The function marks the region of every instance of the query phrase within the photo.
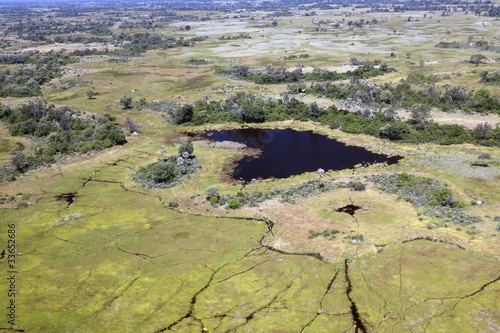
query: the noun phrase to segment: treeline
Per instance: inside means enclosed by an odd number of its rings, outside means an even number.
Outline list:
[[[438,43],[435,47],[442,48],[453,48],[457,49],[462,48],[472,48],[477,49],[483,51],[495,52],[499,53],[500,51],[500,47],[489,43],[488,41],[478,41],[460,42],[454,41],[450,42],[446,42],[442,41]]]
[[[12,136],[29,136],[38,143],[38,147],[32,155],[26,156],[19,154],[14,158],[13,165],[16,171],[23,172],[38,166],[53,162],[55,157],[61,154],[86,153],[90,151],[108,148],[114,145],[126,143],[125,136],[121,128],[114,124],[111,116],[94,116],[84,119],[77,116],[81,113],[66,107],[56,108],[41,100],[36,100],[14,108],[0,104],[0,120],[6,124]]]
[[[122,33],[121,34],[113,35],[112,40],[115,46],[119,46],[123,49],[121,50],[114,51],[113,54],[123,56],[136,56],[148,50],[165,50],[169,48],[180,47],[193,47],[197,41],[205,41],[208,37],[204,36],[188,38],[168,36],[152,33],[137,33],[133,35],[129,35]]]
[[[377,69],[371,64],[367,63],[362,66],[354,70],[349,70],[344,73],[339,73],[335,71],[331,71],[317,67],[315,67],[311,73],[304,73],[300,67],[292,71],[288,71],[285,67],[276,67],[269,65],[264,69],[252,69],[248,66],[242,65],[232,68],[217,69],[216,74],[226,75],[235,79],[243,79],[251,81],[257,84],[268,84],[291,83],[303,81],[334,81],[345,80],[351,78],[369,78],[382,75],[386,73],[396,71],[394,68],[389,68],[385,63],[380,65]]]
[[[96,36],[103,36],[112,34],[110,27],[112,27],[116,19],[110,17],[105,19],[97,20],[86,19],[85,21],[78,21],[68,22],[64,20],[60,20],[44,18],[33,20],[29,18],[18,23],[9,25],[3,34],[8,35],[15,35],[19,38],[35,41],[47,41],[52,42],[57,40],[49,38],[49,36],[56,35],[62,35],[80,33],[84,33]]]
[[[21,64],[22,66],[0,72],[0,97],[26,97],[37,96],[41,94],[41,85],[53,79],[62,75],[62,71],[61,66],[71,63],[76,62],[76,59],[66,52],[60,51],[50,51],[46,53],[41,53],[37,51],[33,51],[14,54],[0,55],[0,63],[11,64]],[[24,65],[32,65],[26,67]]]
[[[327,82],[314,84],[305,92],[308,93],[323,96],[333,99],[346,101],[359,101],[359,104],[374,104],[374,106],[390,106],[408,108],[420,104],[438,108],[444,111],[450,111],[460,109],[466,112],[496,113],[500,115],[500,103],[487,89],[480,89],[476,92],[468,91],[466,87],[450,86],[438,87],[431,83],[435,78],[425,77],[423,80],[421,75],[411,75],[404,81],[394,87],[388,83],[378,85],[372,82],[360,81],[356,83],[347,83],[334,85]],[[409,82],[419,82],[426,83],[422,89],[416,89]]]
[[[173,124],[201,125],[206,123],[243,122],[255,122],[282,121],[292,119],[303,121],[312,120],[349,133],[365,134],[396,141],[412,143],[424,143],[428,142],[446,145],[453,144],[470,143],[488,146],[500,146],[500,127],[493,128],[486,123],[478,125],[475,129],[471,130],[456,124],[441,125],[428,120],[428,110],[420,104],[412,110],[412,119],[402,120],[390,112],[371,112],[366,109],[361,109],[355,112],[351,112],[346,109],[340,110],[334,106],[326,108],[319,107],[315,102],[309,105],[300,101],[286,93],[277,101],[270,98],[266,99],[254,95],[241,92],[225,100],[208,102],[199,101],[192,105],[175,106],[169,105],[165,118]]]

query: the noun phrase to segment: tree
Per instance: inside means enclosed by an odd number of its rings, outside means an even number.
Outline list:
[[[252,178],[251,181],[251,182],[253,185],[253,192],[255,192],[255,188],[257,181],[257,179],[256,178]]]
[[[189,104],[186,104],[179,108],[173,111],[172,120],[173,124],[181,124],[189,122],[192,120],[194,110],[193,106]]]
[[[125,96],[120,100],[120,104],[125,108],[123,109],[131,109],[132,107],[132,98],[130,97]]]
[[[181,141],[179,147],[178,152],[181,156],[186,152],[190,155],[193,153],[194,149],[193,144],[188,140],[186,139]]]
[[[479,66],[479,65],[482,61],[483,60],[487,59],[484,55],[480,54],[475,54],[477,55],[472,55],[469,61],[477,66]]]
[[[25,155],[22,153],[18,153],[13,157],[12,162],[12,164],[15,169],[19,171],[23,172],[25,167],[26,167],[25,159]]]
[[[134,120],[129,117],[127,117],[125,122],[124,125],[126,129],[132,133],[137,132],[142,126],[137,123],[138,122]]]
[[[321,168],[320,168],[317,170],[317,174],[320,186],[321,186],[321,180],[325,175],[325,170]]]
[[[98,93],[93,91],[94,90],[89,90],[86,92],[86,96],[87,95],[89,100],[94,99],[94,96],[98,95]]]
[[[411,117],[418,125],[424,125],[428,118],[430,118],[430,108],[427,106],[423,104],[417,104],[410,109]]]
[[[249,66],[241,65],[237,67],[236,74],[240,76],[247,77],[249,72]]]
[[[186,31],[189,31],[191,27],[189,26],[191,25],[186,25],[185,28]]]
[[[152,180],[156,183],[170,182],[174,177],[175,175],[175,164],[171,162],[163,162],[163,161],[154,164],[151,169]]]
[[[394,98],[393,94],[388,90],[384,90],[380,93],[380,97],[379,97],[381,101],[387,104],[391,104],[391,103]]]
[[[486,123],[481,123],[476,126],[474,132],[475,130],[476,137],[479,139],[486,140],[487,136],[488,133],[492,130],[492,126],[488,123],[484,122]]]
[[[391,125],[392,124],[387,124],[382,127],[379,129],[379,133],[380,137],[385,138],[387,138],[391,140],[398,140],[402,139],[405,134],[409,132],[409,130],[406,124],[402,122],[396,122]]]
[[[205,105],[206,105],[210,97],[210,95],[205,94],[201,94],[200,97],[200,99],[204,106]]]

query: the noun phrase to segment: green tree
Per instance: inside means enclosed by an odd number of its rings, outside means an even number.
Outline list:
[[[179,146],[178,153],[182,156],[186,151],[189,155],[188,156],[192,154],[194,150],[193,144],[188,140],[186,139],[181,141]]]
[[[120,100],[120,104],[125,108],[123,109],[131,109],[132,107],[132,98],[130,97],[125,96]]]
[[[393,94],[388,90],[384,90],[380,93],[380,97],[379,97],[381,101],[387,104],[391,104],[391,103],[394,98]]]

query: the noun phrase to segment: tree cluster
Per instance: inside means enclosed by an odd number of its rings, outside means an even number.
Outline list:
[[[52,162],[56,156],[62,154],[85,153],[95,150],[99,150],[126,143],[124,132],[108,118],[103,116],[95,116],[85,119],[79,118],[74,111],[66,107],[58,109],[42,100],[31,101],[16,108],[1,105],[0,118],[8,127],[10,134],[14,136],[28,136],[38,143],[38,147],[33,154],[24,158],[21,170],[25,170]]]
[[[410,110],[413,118],[405,121],[389,112],[371,112],[360,104],[353,112],[346,109],[351,108],[350,104],[343,104],[345,109],[339,109],[334,106],[323,108],[314,103],[308,105],[285,93],[280,100],[266,99],[250,94],[238,93],[225,100],[206,103],[199,101],[192,105],[188,104],[173,110],[184,110],[177,117],[167,116],[167,120],[175,124],[199,125],[209,123],[239,122],[244,123],[253,122],[280,121],[292,119],[304,121],[312,120],[349,133],[365,134],[396,141],[402,141],[412,143],[421,143],[430,142],[444,145],[466,143],[471,143],[489,146],[500,146],[500,127],[493,128],[487,123],[481,124],[472,130],[468,129],[461,125],[451,124],[440,125],[429,120],[429,107],[423,104],[414,104]]]

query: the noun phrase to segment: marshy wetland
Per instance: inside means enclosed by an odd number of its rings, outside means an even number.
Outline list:
[[[483,2],[439,0],[431,4],[400,0],[389,3],[262,2],[112,2],[0,3],[0,296],[0,332],[496,332],[500,330],[500,212],[499,1]]]

